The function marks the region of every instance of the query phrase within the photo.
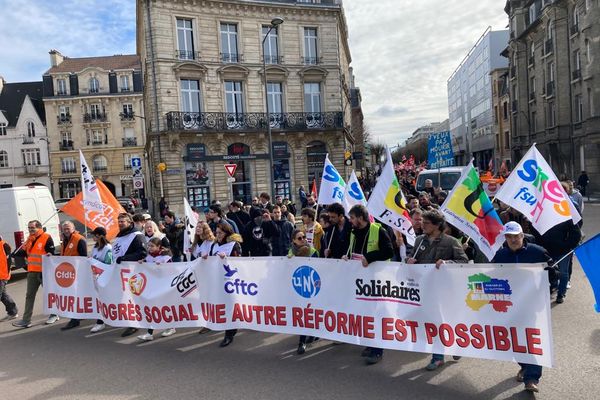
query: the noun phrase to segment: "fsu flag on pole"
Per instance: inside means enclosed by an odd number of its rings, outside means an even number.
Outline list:
[[[183,250],[187,256],[188,252],[192,245],[195,234],[196,225],[198,224],[197,215],[193,211],[187,199],[188,198],[184,198],[185,224]]]
[[[327,205],[334,203],[342,203],[346,184],[337,170],[326,155],[326,156],[318,197],[319,204]]]
[[[94,209],[84,208],[83,191],[78,194],[62,207],[61,211],[69,215],[89,228],[94,229],[99,226],[105,228],[107,232],[107,237],[110,241],[120,232],[117,224],[118,214],[126,211],[108,189],[100,180],[96,180],[95,184],[102,200],[102,211],[98,211]]]
[[[87,210],[92,210],[98,212],[102,212],[102,199],[95,180],[89,168],[81,150],[79,150],[80,154],[81,179],[82,183],[82,195],[84,208]]]
[[[343,204],[347,216],[349,211],[353,206],[358,204],[366,206],[367,202],[354,170],[353,170],[351,174],[350,178],[345,188],[343,199]]]
[[[400,186],[393,168],[393,162],[391,154],[388,147],[387,152],[387,160],[384,166],[381,174],[370,196],[367,207],[370,214],[380,221],[405,235],[408,243],[413,246],[416,238],[410,217],[407,209],[406,200],[401,190]]]

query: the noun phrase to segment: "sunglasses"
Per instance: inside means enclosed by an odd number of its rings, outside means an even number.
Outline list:
[[[297,235],[296,240],[305,240],[306,237],[304,236],[298,236]]]

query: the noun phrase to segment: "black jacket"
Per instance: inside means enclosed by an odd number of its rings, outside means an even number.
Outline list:
[[[576,225],[574,225],[570,219],[553,227],[542,235],[536,238],[536,242],[546,249],[552,258],[557,260],[572,250],[576,248],[581,240],[582,236],[580,228]]]
[[[294,225],[286,219],[282,219],[278,221],[274,221],[277,226],[279,230],[279,235],[272,237],[272,256],[287,256],[290,246],[291,246],[292,234],[294,230]]]
[[[145,240],[143,234],[137,234],[132,241],[127,250],[123,256],[116,259],[116,263],[119,263],[123,261],[138,261],[144,259],[147,255],[147,251],[145,245]],[[121,231],[117,234],[117,237],[122,237],[127,235],[136,231],[135,226],[131,225],[127,230]]]
[[[340,259],[348,253],[348,249],[350,242],[350,234],[352,231],[352,226],[346,217],[342,230],[339,230],[337,226],[331,225],[325,232],[323,238],[324,244],[321,248],[321,257],[325,257],[324,252],[329,246],[330,254],[327,258]]]
[[[379,250],[368,252],[366,245],[370,227],[370,222],[365,228],[359,229],[352,229],[355,236],[354,248],[350,249],[350,253],[358,253],[364,256],[369,264],[376,261],[385,261],[392,258],[394,255],[392,243],[387,231],[382,226],[379,230]]]
[[[251,219],[250,215],[246,212],[242,210],[240,210],[236,212],[229,212],[226,214],[227,218],[233,221],[237,226],[241,234],[246,226],[249,223]]]
[[[183,252],[183,235],[184,231],[183,229],[184,225],[176,221],[171,224],[165,226],[165,234],[169,242],[173,257],[181,256]]]
[[[272,251],[271,244],[272,239],[280,235],[279,229],[274,221],[263,221],[261,217],[255,217],[250,223],[246,225],[242,235],[243,239],[242,248],[242,252],[243,256],[270,256]]]

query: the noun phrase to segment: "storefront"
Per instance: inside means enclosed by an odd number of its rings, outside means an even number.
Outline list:
[[[307,169],[308,175],[307,188],[311,188],[314,180],[316,179],[317,187],[319,187],[322,178],[322,174],[327,153],[327,149],[325,143],[321,141],[313,141],[307,144],[306,149]]]
[[[185,158],[185,177],[187,198],[191,206],[202,209],[210,205],[210,179],[208,162],[205,160],[206,156],[206,146],[203,144],[196,143],[187,145],[187,154]]]
[[[275,195],[293,200],[292,195],[290,161],[290,155],[287,142],[273,142],[273,163],[274,175]]]

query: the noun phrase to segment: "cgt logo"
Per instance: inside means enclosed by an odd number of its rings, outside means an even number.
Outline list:
[[[258,293],[258,285],[253,282],[246,282],[245,280],[237,278],[233,279],[233,277],[238,271],[238,269],[231,269],[228,264],[222,264],[225,271],[224,275],[227,280],[224,285],[224,289],[226,293],[231,294],[239,294],[243,295],[256,296]]]
[[[321,278],[316,270],[309,266],[301,266],[294,271],[292,278],[292,285],[297,293],[304,298],[311,298],[317,296],[321,288]]]
[[[60,287],[67,288],[71,286],[74,282],[76,278],[76,272],[75,268],[71,263],[63,262],[56,267],[55,272],[55,278],[56,282]]]
[[[129,291],[134,295],[138,296],[142,294],[147,284],[147,279],[145,273],[138,273],[131,276],[127,276],[131,271],[128,269],[122,269],[120,272],[121,276],[122,290],[125,291],[127,287]]]
[[[182,298],[187,296],[197,288],[197,286],[193,271],[189,269],[187,269],[172,279],[171,287],[175,287],[180,294]]]

